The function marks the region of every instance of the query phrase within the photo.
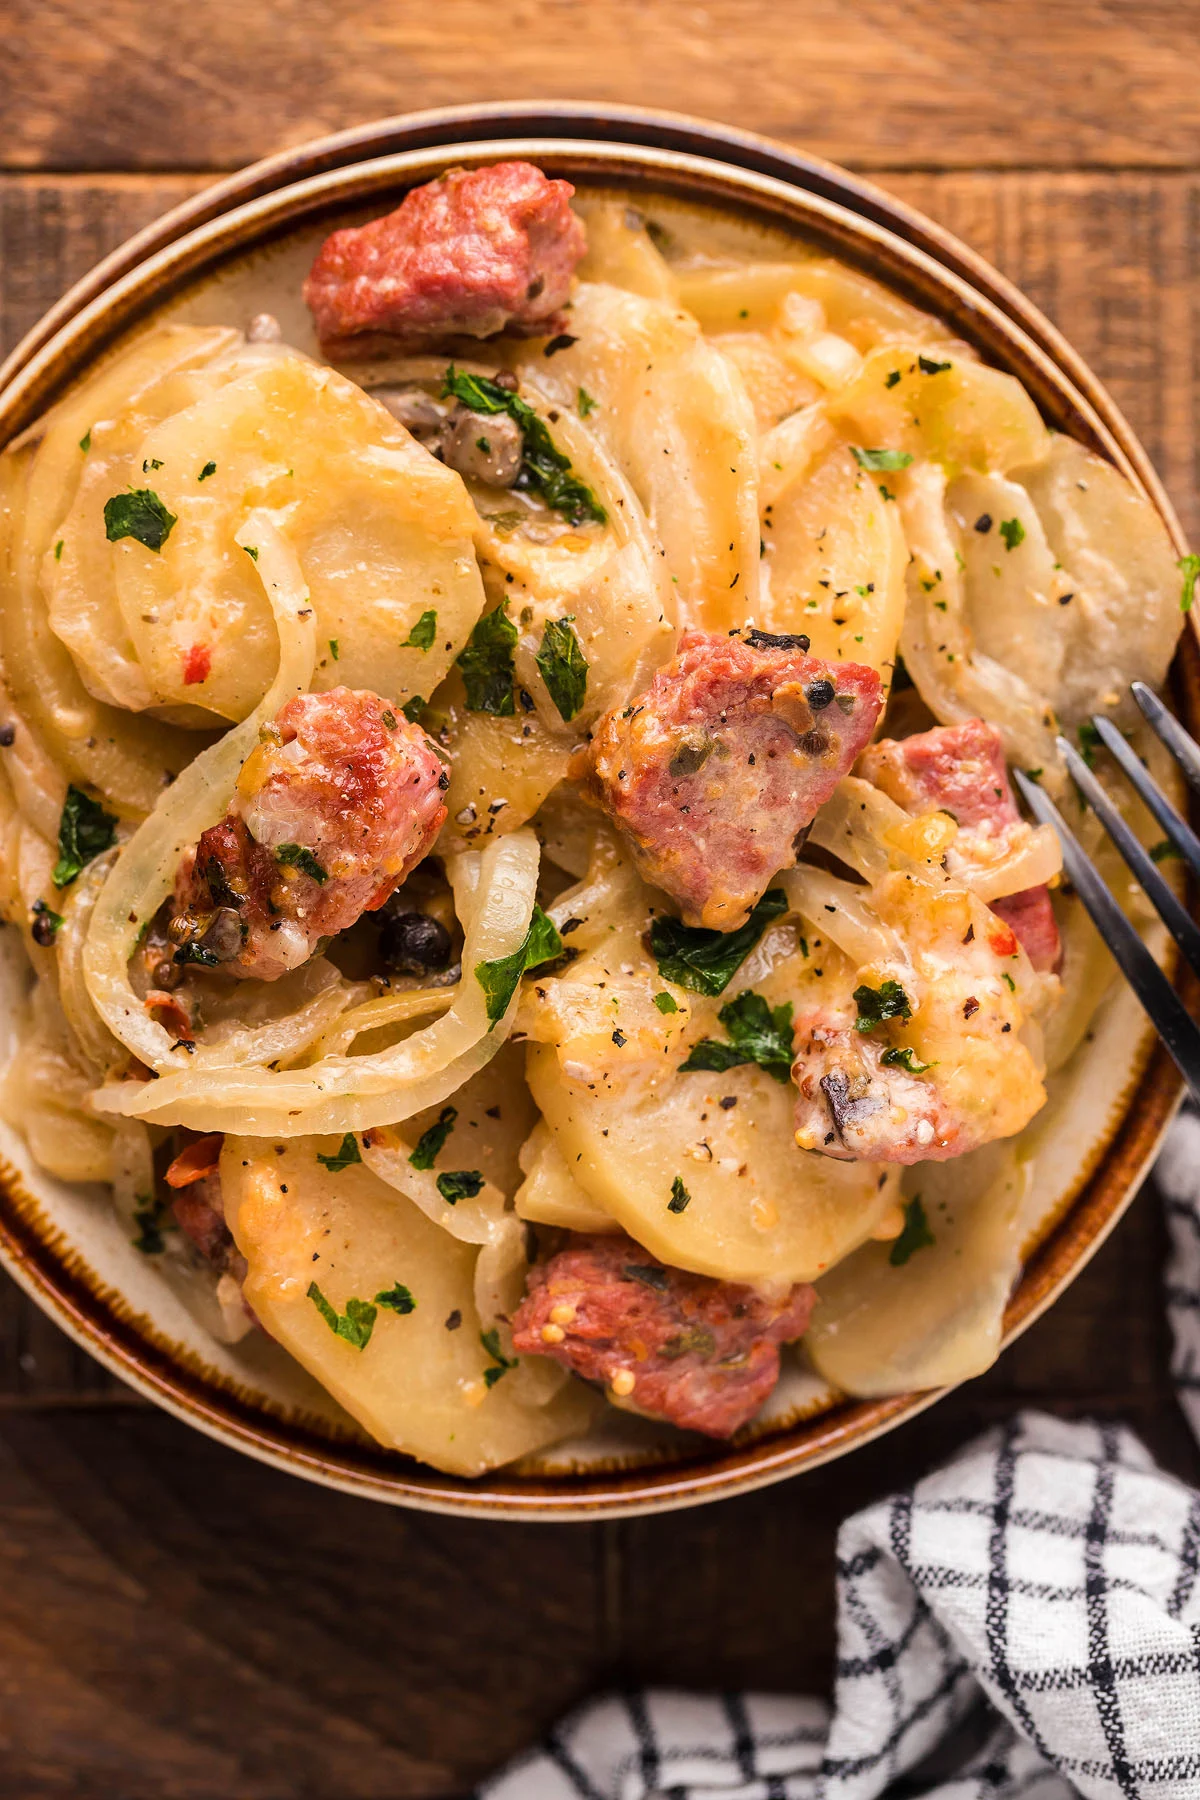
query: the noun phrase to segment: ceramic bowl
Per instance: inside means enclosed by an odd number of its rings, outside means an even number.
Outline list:
[[[236,324],[263,308],[280,314],[288,340],[309,343],[297,285],[314,245],[330,227],[390,209],[405,189],[454,166],[522,155],[586,188],[616,189],[660,208],[708,208],[736,229],[799,239],[852,261],[943,318],[987,359],[1022,378],[1048,421],[1107,457],[1150,497],[1182,553],[1179,528],[1144,451],[1104,388],[1032,304],[970,250],[920,215],[846,172],[760,139],[702,122],[631,109],[543,105],[464,108],[409,116],[342,133],[260,163],[188,201],[122,247],[66,295],[0,367],[0,445],[6,443],[124,336],[162,315]],[[34,1168],[18,1135],[0,1127],[0,1260],[27,1293],[76,1340],[137,1391],[221,1442],[302,1477],[396,1505],[509,1519],[593,1518],[687,1506],[743,1492],[845,1454],[937,1400],[936,1391],[861,1402],[837,1395],[796,1360],[763,1416],[725,1447],[616,1416],[593,1437],[475,1482],[445,1476],[371,1444],[271,1342],[256,1335],[233,1350],[213,1343],[152,1265],[128,1244],[102,1191],[67,1187]],[[1134,1196],[1178,1099],[1178,1081],[1129,993],[1117,986],[1105,1002],[1086,1058],[1059,1079],[1038,1155],[1037,1191],[1026,1221],[1026,1266],[1005,1314],[1005,1343],[1031,1323],[1077,1274]],[[1189,631],[1173,668],[1175,705],[1194,731],[1200,724],[1200,659]],[[17,996],[22,974],[14,958],[0,964],[0,1004]]]

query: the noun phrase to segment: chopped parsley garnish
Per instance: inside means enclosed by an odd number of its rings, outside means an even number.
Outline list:
[[[462,1198],[473,1198],[480,1192],[484,1184],[484,1177],[479,1170],[461,1170],[442,1173],[436,1177],[436,1185],[440,1194],[447,1204],[454,1205]]]
[[[274,853],[277,861],[283,865],[295,868],[322,886],[328,878],[328,873],[310,849],[296,843],[286,843],[277,847]]]
[[[416,1301],[409,1288],[404,1284],[397,1282],[389,1289],[380,1291],[375,1297],[375,1303],[402,1316],[410,1315],[416,1308]]]
[[[487,377],[459,373],[451,363],[444,378],[442,397],[453,397],[477,413],[490,414],[507,413],[522,430],[522,464],[513,488],[537,491],[551,508],[561,513],[572,525],[590,521],[605,523],[608,516],[589,486],[573,473],[569,458],[557,448],[545,424],[531,407],[515,393]]]
[[[583,706],[587,683],[588,665],[572,625],[573,614],[560,619],[548,621],[545,627],[540,648],[535,660],[549,694],[564,723],[573,718]]]
[[[681,1071],[722,1071],[747,1063],[755,1063],[781,1083],[788,1082],[792,1060],[792,1003],[772,1009],[764,997],[752,990],[746,990],[720,1009],[718,1018],[729,1034],[730,1043],[705,1038],[694,1045],[685,1061],[680,1065]]]
[[[1024,540],[1026,535],[1024,527],[1018,517],[1007,520],[1001,520],[999,527],[999,532],[1005,544],[1006,550],[1010,552],[1021,544]]]
[[[257,563],[259,559],[259,552],[257,547],[251,546],[242,546],[246,554],[250,557],[253,562]]]
[[[673,1179],[670,1198],[668,1202],[668,1210],[675,1214],[679,1214],[685,1211],[691,1200],[691,1196],[680,1176],[676,1175]]]
[[[1016,982],[1010,973],[1006,971],[1001,971],[1001,978],[1007,985],[1012,993],[1016,993]]]
[[[317,1160],[331,1173],[339,1173],[347,1167],[362,1163],[360,1147],[354,1133],[348,1131],[344,1136],[340,1146],[336,1152],[329,1156],[317,1152]]]
[[[132,1239],[133,1247],[146,1255],[159,1255],[165,1250],[164,1229],[171,1229],[172,1225],[167,1216],[170,1210],[169,1201],[140,1195],[136,1198],[143,1203],[134,1210],[133,1219],[139,1230],[139,1235]]]
[[[1102,747],[1102,739],[1096,726],[1089,720],[1085,720],[1077,727],[1077,732],[1081,759],[1090,770],[1095,768],[1095,752]]]
[[[517,628],[508,617],[506,602],[478,619],[465,646],[456,659],[463,678],[468,710],[507,717],[515,714],[513,650],[519,638]]]
[[[1164,839],[1151,846],[1148,853],[1155,865],[1171,859],[1179,859],[1181,854],[1177,847],[1168,840]]]
[[[413,626],[404,642],[404,647],[415,647],[424,652],[429,650],[435,641],[437,630],[437,612],[433,610],[426,610]]]
[[[427,703],[420,695],[416,695],[401,708],[402,714],[410,724],[417,724],[426,708]]]
[[[92,433],[90,428],[79,441],[79,449],[86,455],[90,450]]]
[[[159,553],[178,519],[150,489],[131,489],[128,493],[116,495],[106,501],[103,510],[107,540],[113,543],[130,536],[152,552]]]
[[[870,449],[850,445],[852,455],[860,467],[869,471],[888,471],[901,470],[909,466],[913,460],[913,453],[888,449]]]
[[[932,1062],[926,1063],[917,1062],[913,1049],[907,1046],[901,1048],[895,1047],[889,1048],[883,1052],[880,1060],[883,1065],[902,1068],[911,1075],[921,1075],[936,1065]]]
[[[329,648],[334,661],[340,660],[340,645],[339,640],[335,638],[328,639]]]
[[[677,1003],[671,995],[665,991],[660,991],[653,996],[653,1002],[660,1014],[669,1015],[677,1013],[679,1009]]]
[[[586,418],[596,409],[599,403],[588,392],[584,387],[580,386],[577,392],[577,410],[581,418]]]
[[[654,918],[650,930],[650,946],[662,977],[690,991],[715,996],[723,992],[742,963],[758,943],[771,921],[789,910],[785,891],[779,888],[768,890],[754,907],[745,923],[730,933],[690,926],[667,914]]]
[[[953,366],[951,361],[939,361],[919,354],[918,359],[918,367],[921,373],[928,375],[932,375],[950,370]]]
[[[528,970],[554,959],[564,951],[562,939],[555,925],[535,903],[529,928],[521,945],[508,956],[477,964],[474,971],[476,979],[484,992],[490,1030],[504,1016],[523,975]]]
[[[904,1207],[904,1225],[902,1231],[894,1241],[889,1256],[889,1264],[899,1267],[905,1264],[913,1254],[921,1249],[934,1246],[936,1240],[929,1227],[922,1201],[919,1195]]]
[[[217,465],[214,461],[208,461],[200,472],[197,478],[198,482],[202,482],[216,473]]]
[[[1193,607],[1197,580],[1200,575],[1200,555],[1193,553],[1185,556],[1179,560],[1177,565],[1183,576],[1183,581],[1180,600],[1180,611],[1186,615]]]
[[[911,1018],[911,1007],[904,989],[896,980],[889,978],[883,981],[878,990],[862,984],[852,992],[857,1011],[856,1030],[863,1034],[871,1032],[887,1021],[894,1019],[906,1020]]]
[[[74,785],[69,785],[60,819],[58,837],[58,860],[50,878],[57,888],[62,888],[74,880],[88,863],[111,847],[114,841],[117,819],[106,812],[100,804]]]
[[[443,1148],[457,1118],[457,1109],[451,1105],[443,1107],[436,1122],[423,1131],[409,1159],[410,1165],[417,1170],[431,1170],[436,1157]]]
[[[480,1342],[493,1364],[484,1371],[485,1386],[490,1390],[503,1376],[506,1372],[519,1366],[519,1358],[507,1358],[501,1347],[498,1329],[494,1327],[480,1334]]]
[[[376,1304],[353,1297],[347,1298],[345,1314],[339,1314],[324,1296],[316,1281],[309,1284],[306,1295],[314,1304],[331,1331],[360,1352],[369,1344],[377,1316]]]
[[[54,546],[54,555],[56,562],[61,560],[64,547],[64,540],[59,539]]]

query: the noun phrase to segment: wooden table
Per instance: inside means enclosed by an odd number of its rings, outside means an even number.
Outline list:
[[[5,1284],[0,1297],[0,1795],[136,1800],[360,1800],[457,1794],[597,1685],[622,1681],[818,1689],[828,1686],[833,1631],[832,1552],[837,1521],[1019,1405],[1123,1417],[1180,1476],[1200,1481],[1200,1459],[1170,1393],[1159,1288],[1165,1243],[1157,1205],[1147,1192],[1064,1299],[980,1381],[854,1459],[738,1502],[656,1520],[567,1528],[477,1525],[385,1510],[309,1487],[232,1455],[133,1399]],[[1192,533],[1200,523],[1194,485],[1200,386],[1200,115],[1195,88],[1198,0],[1077,0],[1054,9],[1041,0],[757,0],[519,0],[504,9],[487,0],[342,1],[8,0],[0,77],[0,352],[107,248],[221,171],[323,131],[410,108],[482,99],[560,96],[677,107],[758,129],[863,170],[945,223],[1027,289],[1108,382],[1144,439]]]

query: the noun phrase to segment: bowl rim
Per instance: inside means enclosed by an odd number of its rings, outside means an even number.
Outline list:
[[[574,162],[591,174],[642,175],[659,185],[690,181],[789,213],[799,229],[827,228],[856,242],[859,262],[887,253],[928,286],[955,299],[938,311],[972,321],[975,335],[993,338],[1073,415],[1073,427],[1133,478],[1158,509],[1178,550],[1185,548],[1177,520],[1145,451],[1102,384],[1034,305],[974,252],[912,208],[836,166],[738,130],[648,109],[548,102],[448,108],[355,127],[265,159],[185,201],[118,248],[51,307],[0,367],[0,437],[5,411],[41,410],[48,391],[102,339],[111,338],[164,297],[160,286],[295,222],[297,213],[409,177],[424,180],[449,146],[465,159],[494,160],[497,149]],[[289,1423],[185,1365],[144,1321],[123,1315],[58,1252],[17,1172],[0,1162],[0,1263],[64,1330],[121,1379],[186,1423],[267,1463],[338,1490],[423,1510],[526,1520],[597,1519],[679,1508],[742,1494],[843,1455],[932,1405],[947,1389],[874,1401],[848,1401],[748,1444],[723,1446],[643,1468],[522,1477],[499,1471],[473,1480],[448,1476],[356,1443],[344,1445]],[[1002,1349],[1041,1315],[1089,1260],[1134,1198],[1178,1101],[1181,1084],[1166,1053],[1154,1045],[1122,1103],[1121,1115],[1078,1193],[1026,1263],[1005,1315]],[[1192,632],[1180,645],[1190,691],[1200,691],[1200,658]]]

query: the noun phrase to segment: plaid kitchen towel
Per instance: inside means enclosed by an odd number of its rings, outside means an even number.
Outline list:
[[[1200,1496],[1159,1470],[1132,1434],[1117,1425],[1073,1423],[1028,1413],[972,1443],[950,1464],[845,1522],[838,1541],[838,1650],[834,1703],[769,1695],[703,1696],[656,1690],[593,1700],[558,1726],[545,1743],[484,1785],[479,1800],[866,1800],[890,1790],[911,1800],[1068,1800],[1077,1793],[1100,1800],[1200,1800]],[[1167,1296],[1182,1403],[1200,1436],[1200,1119],[1186,1113],[1174,1127],[1157,1170],[1173,1235]]]

